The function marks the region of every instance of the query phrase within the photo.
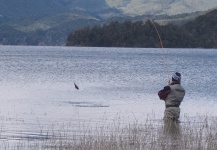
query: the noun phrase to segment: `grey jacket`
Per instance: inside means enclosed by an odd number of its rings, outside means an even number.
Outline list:
[[[166,106],[171,105],[180,105],[184,98],[185,94],[185,89],[179,84],[172,84],[174,85],[169,85],[169,86],[171,90],[171,92],[170,92],[165,100],[165,104]]]
[[[166,107],[169,106],[179,106],[183,100],[185,95],[185,89],[180,85],[182,84],[176,83],[172,83],[172,84],[165,87],[164,88],[163,90],[159,91],[158,96],[159,94],[160,99],[164,100],[165,102]]]

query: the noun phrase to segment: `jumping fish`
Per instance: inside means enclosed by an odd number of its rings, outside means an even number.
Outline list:
[[[74,82],[75,89],[79,90],[79,88]]]

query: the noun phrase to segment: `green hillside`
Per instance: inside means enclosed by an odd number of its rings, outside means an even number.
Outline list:
[[[90,27],[102,23],[104,19],[99,15],[110,13],[118,13],[118,11],[114,9],[110,8],[106,5],[105,1],[97,0],[87,0],[83,1],[77,0],[0,0],[0,7],[1,5],[0,14],[0,45],[51,45],[63,45],[66,43],[66,39],[69,32],[85,27],[90,26]]]
[[[167,24],[172,22],[176,24],[181,24],[185,23],[199,15],[202,12],[198,12],[187,14],[183,14],[171,16],[165,15],[144,15],[132,17],[133,16],[126,16],[121,9],[117,9],[117,7],[108,6],[108,1],[113,5],[113,0],[0,0],[0,45],[65,45],[67,40],[67,36],[70,32],[87,27],[92,27],[96,25],[102,26],[104,24],[113,21],[119,21],[123,22],[126,20],[130,20],[134,22],[142,20],[143,21],[147,20],[147,18],[151,18],[155,20],[158,24]]]
[[[0,14],[2,16],[16,19],[23,18],[28,18],[33,17],[35,18],[64,13],[71,13],[76,10],[85,11],[90,14],[95,15],[101,15],[101,12],[105,11],[112,8],[109,7],[104,0],[0,0],[0,7],[1,5]]]
[[[213,48],[217,48],[217,13],[217,9],[214,10],[204,15],[198,17],[193,21],[186,23],[183,28],[187,31],[189,32],[191,38],[195,45],[198,45],[198,47]]]
[[[99,24],[99,20],[96,19],[90,16],[85,15],[85,14],[77,16],[76,14],[65,14],[61,15],[57,15],[50,17],[45,17],[41,19],[31,20],[25,19],[17,20],[16,22],[10,21],[9,22],[0,24],[0,44],[7,45],[65,45],[66,41],[67,35],[70,31],[72,31],[83,28],[87,26],[93,26]]]
[[[16,18],[16,19],[20,18],[33,17],[41,17],[47,15],[54,15],[58,13],[62,13],[67,11],[66,10],[64,6],[61,2],[61,0],[0,0],[0,4],[1,8],[0,11],[0,15],[11,18]]]

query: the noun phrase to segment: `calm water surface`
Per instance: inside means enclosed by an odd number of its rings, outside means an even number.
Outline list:
[[[75,126],[83,122],[98,123],[105,121],[110,123],[115,118],[121,117],[130,121],[137,120],[141,121],[145,120],[148,114],[154,114],[155,119],[162,119],[164,108],[164,102],[158,99],[157,92],[167,84],[167,76],[162,56],[162,49],[101,48],[57,47],[26,47],[0,46],[0,103],[1,139],[12,140],[30,138],[43,138],[39,131],[46,130],[50,130],[54,125],[59,127],[63,124],[70,123]],[[217,86],[217,50],[207,49],[164,49],[170,73],[177,71],[182,73],[182,84],[186,91],[186,96],[181,106],[182,116],[186,114],[190,116],[202,115],[217,115],[217,96],[216,92]],[[74,89],[74,81],[79,86],[79,90]]]

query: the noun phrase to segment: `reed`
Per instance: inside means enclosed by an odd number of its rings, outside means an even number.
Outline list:
[[[143,124],[136,121],[134,123],[124,124],[121,120],[116,120],[111,123],[106,123],[102,125],[89,127],[89,125],[80,127],[79,131],[73,126],[69,125],[61,127],[61,129],[55,130],[51,132],[44,131],[47,137],[40,140],[28,141],[15,141],[12,146],[6,141],[1,141],[0,149],[11,150],[22,150],[26,149],[41,150],[133,150],[141,150],[145,149],[152,150],[191,150],[193,149],[202,150],[206,149],[211,150],[216,150],[217,144],[217,118],[213,117],[202,117],[195,119],[198,121],[192,121],[191,118],[185,117],[185,121],[180,123],[168,122],[155,121],[151,120],[146,120]]]

